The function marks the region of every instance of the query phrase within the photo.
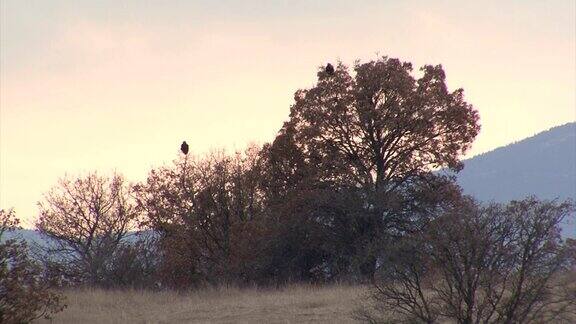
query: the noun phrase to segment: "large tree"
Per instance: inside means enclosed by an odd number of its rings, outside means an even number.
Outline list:
[[[441,65],[427,65],[421,68],[421,76],[417,79],[412,74],[412,64],[383,56],[378,60],[355,64],[353,75],[345,65],[339,63],[334,73],[329,73],[323,69],[318,72],[318,83],[310,89],[298,90],[295,94],[295,102],[291,109],[290,118],[284,125],[272,148],[278,150],[289,148],[291,152],[296,148],[308,163],[317,167],[316,180],[384,192],[393,191],[410,179],[437,168],[447,167],[454,170],[461,169],[460,156],[466,152],[479,131],[477,111],[465,101],[462,88],[449,92],[445,78],[445,73]]]
[[[443,199],[438,193],[459,194],[446,179],[433,174],[434,169],[447,168],[457,171],[462,168],[461,157],[469,148],[480,130],[478,113],[464,98],[462,88],[449,92],[442,66],[427,65],[421,68],[420,78],[414,77],[411,64],[397,59],[384,57],[365,63],[356,62],[352,72],[340,62],[333,72],[322,68],[318,73],[318,83],[311,88],[296,91],[290,115],[272,144],[264,148],[268,163],[267,182],[272,203],[295,202],[291,197],[318,195],[317,190],[336,198],[342,194],[355,196],[364,201],[353,211],[347,208],[345,213],[325,213],[320,217],[317,212],[320,208],[307,209],[308,221],[330,225],[328,230],[337,233],[336,237],[345,237],[351,246],[338,248],[339,251],[361,251],[362,257],[357,254],[350,256],[359,267],[364,277],[371,277],[378,261],[378,252],[385,241],[404,234],[419,226],[441,206]],[[297,219],[304,216],[283,215]]]

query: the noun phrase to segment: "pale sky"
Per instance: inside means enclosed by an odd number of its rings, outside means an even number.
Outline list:
[[[574,0],[540,1],[254,1],[91,1],[0,0],[0,209],[13,207],[28,228],[37,213],[36,202],[64,175],[78,176],[95,169],[106,175],[116,170],[132,181],[144,180],[151,168],[170,163],[177,155],[181,141],[186,140],[194,153],[204,153],[212,149],[243,149],[247,144],[271,141],[288,116],[294,90],[313,85],[318,66],[339,60],[351,65],[355,59],[368,60],[383,54],[412,62],[417,67],[426,64],[443,64],[451,90],[463,86],[467,98],[480,112],[482,129],[468,157],[481,153],[576,119],[576,9]]]

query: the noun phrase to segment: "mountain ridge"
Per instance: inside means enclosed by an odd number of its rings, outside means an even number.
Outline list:
[[[535,196],[541,199],[562,201],[568,199],[576,202],[576,122],[572,122],[554,127],[524,139],[473,157],[464,161],[464,169],[456,175],[457,182],[462,188],[464,193],[470,195],[483,202],[506,202],[512,200],[519,200],[529,196]],[[562,224],[563,236],[576,238],[576,214]]]
[[[510,200],[521,199],[532,194],[543,199],[571,199],[576,200],[576,121],[551,128],[545,131],[524,139],[476,156],[464,161],[464,169],[456,175],[458,183],[466,193],[471,195],[482,201],[488,201],[505,202]]]

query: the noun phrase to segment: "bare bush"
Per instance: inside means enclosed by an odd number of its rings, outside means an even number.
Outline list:
[[[46,249],[47,255],[52,257],[50,263],[63,275],[77,282],[97,285],[107,281],[106,275],[110,272],[115,253],[124,241],[128,232],[134,228],[137,213],[134,205],[130,199],[127,188],[122,177],[117,174],[110,178],[99,176],[94,173],[75,180],[63,179],[50,192],[45,195],[45,199],[39,203],[40,214],[36,222],[36,227],[41,234],[49,239],[50,244]]]
[[[389,250],[379,272],[372,296],[375,308],[371,311],[365,310],[357,314],[362,319],[374,322],[390,320],[400,322],[436,323],[449,320],[459,323],[539,323],[557,320],[569,320],[576,310],[576,286],[566,283],[574,255],[573,247],[561,240],[559,223],[574,211],[574,206],[571,202],[539,201],[532,197],[521,201],[514,201],[505,206],[497,204],[483,207],[468,198],[455,205],[453,209],[432,222],[424,232],[406,237]]]

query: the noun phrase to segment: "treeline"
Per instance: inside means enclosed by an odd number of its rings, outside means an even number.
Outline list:
[[[280,284],[291,282],[366,281],[373,277],[381,248],[394,238],[418,231],[446,205],[448,195],[459,196],[457,189],[450,186],[447,179],[430,176],[420,179],[422,183],[390,201],[386,219],[379,219],[366,205],[362,191],[355,189],[310,188],[277,197],[268,190],[262,190],[265,170],[260,152],[252,149],[245,153],[233,156],[211,155],[202,159],[183,157],[171,166],[152,171],[145,183],[127,186],[121,176],[103,177],[93,174],[74,180],[62,180],[57,188],[46,194],[36,226],[50,244],[44,250],[43,259],[49,270],[70,285],[85,284],[106,287],[128,286],[145,287],[159,286],[180,289],[211,284]]]
[[[200,157],[182,153],[172,165],[154,169],[143,183],[127,184],[120,175],[106,177],[93,173],[77,179],[64,179],[41,199],[36,227],[51,242],[39,256],[43,265],[43,278],[58,285],[187,289],[207,285],[280,285],[291,282],[373,282],[377,288],[373,297],[378,306],[401,320],[432,323],[444,317],[461,319],[464,324],[481,317],[524,322],[539,307],[557,274],[574,266],[574,244],[561,241],[558,224],[575,209],[570,202],[542,202],[532,198],[505,206],[483,206],[463,195],[451,177],[434,172],[441,168],[459,171],[462,167],[461,159],[479,132],[478,112],[464,100],[463,90],[448,91],[442,66],[424,66],[416,79],[410,63],[385,57],[365,63],[356,63],[351,70],[341,63],[318,70],[318,83],[311,88],[296,91],[290,115],[273,142],[233,154],[215,153]],[[359,318],[374,320],[374,312],[361,312]],[[484,298],[483,311],[478,310],[478,298]],[[526,289],[528,282],[538,283]]]

